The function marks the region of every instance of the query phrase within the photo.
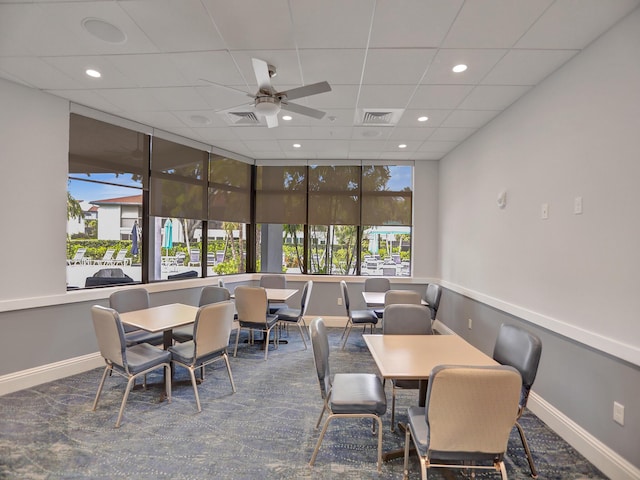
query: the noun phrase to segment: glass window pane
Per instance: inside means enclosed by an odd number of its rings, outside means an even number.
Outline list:
[[[411,225],[412,217],[412,166],[363,166],[362,213],[361,221],[363,225]]]
[[[208,158],[208,152],[196,149],[160,138],[154,137],[151,162],[150,215],[162,217],[175,217],[201,220],[206,218],[206,169]]]
[[[154,281],[161,280],[178,280],[184,278],[200,277],[202,269],[202,221],[175,217],[151,217],[151,230],[153,254],[150,258],[152,269],[150,280]]]
[[[321,165],[309,167],[309,185],[308,222],[312,225],[360,225],[360,186],[361,166],[331,166]]]
[[[284,272],[291,273],[304,273],[304,224],[257,224],[256,247],[257,261],[256,272],[263,272],[280,273]]]
[[[208,251],[207,255],[208,275],[226,275],[246,272],[246,254],[247,250],[246,237],[247,225],[243,223],[223,222],[210,222],[209,223]]]
[[[362,254],[361,265],[361,274],[373,276],[411,276],[411,227],[407,226],[366,226],[363,231],[361,250]]]
[[[208,220],[247,223],[251,222],[251,165],[235,160],[226,158],[215,154],[211,154],[209,170],[208,209]]]
[[[309,273],[315,273],[341,275],[355,275],[357,266],[356,250],[357,244],[357,227],[353,225],[332,226],[310,225],[309,260]]]
[[[306,224],[307,211],[307,190],[306,167],[302,166],[258,166],[256,174],[256,223],[273,223]]]

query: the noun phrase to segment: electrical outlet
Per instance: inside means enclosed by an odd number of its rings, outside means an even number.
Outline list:
[[[578,196],[574,198],[574,209],[573,213],[577,215],[579,215],[583,213],[583,200],[581,196]]]
[[[338,297],[337,300],[337,304],[338,306],[342,306],[343,304],[342,298],[340,297]]]
[[[541,206],[541,219],[548,219],[549,215],[549,206],[547,203],[543,203]]]
[[[621,404],[615,401],[614,400],[613,409],[613,420],[617,423],[623,426],[624,424],[624,405]]]
[[[472,329],[472,320],[470,317],[468,320],[468,329]]]

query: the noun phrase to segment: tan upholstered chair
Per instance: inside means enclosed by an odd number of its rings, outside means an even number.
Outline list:
[[[408,411],[408,426],[405,439],[404,479],[408,478],[409,447],[412,439],[417,451],[421,467],[422,480],[427,480],[427,469],[437,467],[473,469],[493,469],[501,473],[503,480],[508,479],[503,459],[507,448],[510,432],[515,424],[522,380],[518,371],[511,366],[439,366],[434,368],[429,378],[425,407],[411,407]]]

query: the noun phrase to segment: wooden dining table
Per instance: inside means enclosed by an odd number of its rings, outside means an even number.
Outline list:
[[[384,307],[385,303],[385,296],[386,292],[379,292],[363,291],[362,294],[364,300],[368,308],[377,307]],[[426,301],[422,300],[422,304],[426,306],[429,304]]]
[[[381,374],[385,379],[420,380],[420,387],[418,401],[419,406],[425,407],[428,379],[434,367],[441,365],[489,366],[498,364],[493,358],[487,355],[457,335],[392,335],[364,334],[363,338]],[[395,450],[382,454],[385,461],[403,456],[403,450]]]
[[[194,322],[198,311],[199,307],[178,303],[174,303],[119,314],[122,322],[135,327],[154,333],[163,332],[163,345],[166,350],[173,344],[172,332],[174,328],[180,327]]]

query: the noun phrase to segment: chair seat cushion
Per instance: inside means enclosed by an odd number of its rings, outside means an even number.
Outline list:
[[[277,311],[278,320],[280,321],[297,322],[299,318],[300,314],[300,310],[298,309],[284,308]]]
[[[188,325],[181,327],[177,328],[172,331],[172,335],[173,339],[181,343],[186,342],[193,340],[193,325]]]
[[[378,318],[375,313],[371,310],[352,310],[351,313],[352,323],[370,323],[377,324]]]
[[[279,313],[280,310],[287,309],[289,308],[287,304],[283,302],[269,302],[268,305],[269,312],[270,314],[274,314]]]
[[[189,365],[194,362],[194,344],[193,340],[191,340],[168,347],[172,355],[172,359],[181,363]]]
[[[126,357],[130,373],[134,375],[138,373],[163,363],[169,363],[171,360],[171,354],[170,352],[146,343],[142,343],[126,348]]]
[[[278,320],[278,315],[267,314],[265,321],[254,322],[245,320],[239,319],[239,322],[242,328],[263,329],[267,328],[271,328]]]
[[[154,333],[139,329],[129,332],[128,331],[125,335],[127,346],[131,346],[142,343],[148,343],[154,345],[159,345],[163,344],[163,333]]]
[[[340,414],[370,414],[383,415],[386,411],[387,406],[385,393],[379,378],[374,374],[346,373],[348,374],[336,374],[333,381],[330,402],[330,408],[333,413]]]

